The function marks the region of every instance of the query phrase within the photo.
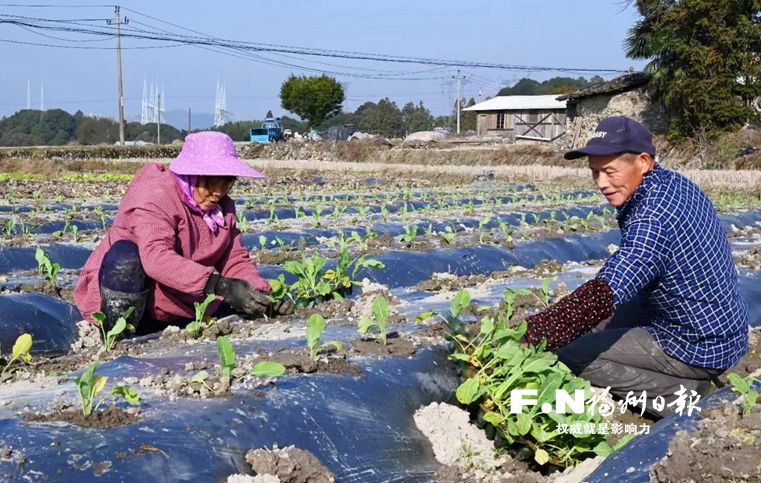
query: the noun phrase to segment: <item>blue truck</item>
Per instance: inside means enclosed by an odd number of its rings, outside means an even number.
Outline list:
[[[264,121],[261,128],[251,129],[250,134],[250,138],[251,142],[262,144],[266,144],[272,142],[278,142],[285,139],[283,133],[280,123],[280,118],[276,118],[269,116],[264,119]]]

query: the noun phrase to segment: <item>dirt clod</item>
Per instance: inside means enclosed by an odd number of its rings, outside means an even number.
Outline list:
[[[276,446],[271,449],[256,449],[249,451],[246,455],[246,460],[257,475],[275,475],[282,483],[331,483],[335,481],[335,475],[326,467],[311,452],[291,446],[281,449]]]

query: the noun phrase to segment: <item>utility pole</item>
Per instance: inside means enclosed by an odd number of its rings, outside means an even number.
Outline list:
[[[159,92],[157,96],[158,101],[157,103],[159,107],[158,110],[157,133],[157,144],[161,144],[160,139],[160,135],[161,113],[161,93]]]
[[[456,77],[457,81],[456,87],[457,97],[456,105],[457,107],[456,132],[458,134],[460,134],[461,128],[461,85],[461,80],[460,71],[458,68]]]
[[[124,128],[124,102],[123,93],[122,70],[120,38],[120,26],[122,23],[127,24],[129,20],[125,17],[122,22],[120,15],[120,8],[118,5],[114,7],[115,11],[115,20],[107,20],[107,24],[116,24],[116,44],[117,58],[118,80],[118,100],[119,122],[119,133],[120,143],[123,147],[125,143]]]
[[[192,132],[191,131],[191,109],[189,106],[188,111],[188,133]]]

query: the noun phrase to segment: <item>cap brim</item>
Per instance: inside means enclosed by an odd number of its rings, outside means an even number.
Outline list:
[[[617,154],[620,154],[626,151],[614,146],[600,145],[590,145],[580,149],[567,152],[564,155],[564,159],[568,160],[572,160],[591,155],[596,156],[605,156]]]

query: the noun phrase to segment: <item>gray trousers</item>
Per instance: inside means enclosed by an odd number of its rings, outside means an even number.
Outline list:
[[[647,412],[658,417],[663,417],[673,413],[676,407],[667,405],[677,399],[674,393],[682,386],[686,388],[688,397],[694,389],[702,398],[711,391],[712,381],[725,371],[692,366],[670,356],[663,351],[650,333],[641,327],[632,327],[631,321],[621,322],[620,317],[616,325],[606,321],[587,334],[558,350],[557,355],[575,374],[590,381],[592,385],[603,388],[610,387],[610,394],[624,399],[629,391],[633,391],[636,398],[645,390],[647,394]],[[666,404],[663,409],[653,408],[652,401],[658,396],[664,397]]]

